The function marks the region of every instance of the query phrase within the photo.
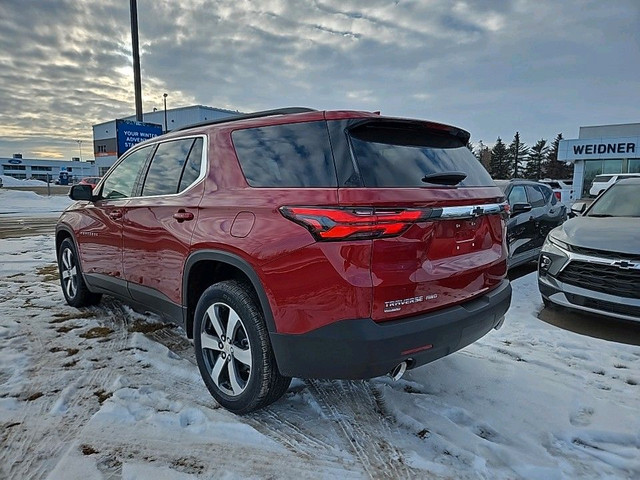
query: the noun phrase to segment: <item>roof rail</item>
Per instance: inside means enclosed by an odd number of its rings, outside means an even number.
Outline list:
[[[274,109],[227,117],[220,119],[210,120],[189,125],[173,130],[174,131],[180,131],[193,128],[242,120],[279,115],[303,113],[317,111],[314,109],[303,107],[288,107],[286,108]]]

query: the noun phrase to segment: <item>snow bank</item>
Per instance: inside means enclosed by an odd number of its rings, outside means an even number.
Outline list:
[[[30,191],[8,190],[10,189],[0,188],[0,218],[3,216],[41,216],[46,215],[59,214],[71,204],[75,202],[68,197],[63,195],[43,196]]]
[[[24,180],[5,175],[0,175],[0,179],[2,179],[2,183],[4,187],[11,187],[34,186],[45,186],[48,184],[45,182],[40,180],[32,179]]]
[[[536,317],[542,307],[534,272],[513,281],[513,300],[504,327],[457,353],[410,372],[397,383],[385,377],[367,381],[294,380],[287,395],[270,407],[246,416],[236,416],[220,408],[206,390],[194,362],[192,347],[177,329],[160,329],[155,337],[129,330],[138,321],[157,322],[157,318],[136,313],[105,296],[99,306],[78,310],[65,305],[58,283],[37,270],[46,265],[50,276],[55,256],[49,236],[2,240],[0,247],[0,317],[0,424],[3,428],[3,447],[0,451],[0,478],[128,479],[269,478],[353,478],[560,479],[640,479],[640,347],[578,335],[543,322]],[[107,330],[104,335],[86,335],[97,327]]]

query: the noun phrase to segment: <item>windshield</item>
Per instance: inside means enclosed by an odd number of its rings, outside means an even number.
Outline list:
[[[636,183],[618,184],[613,186],[605,192],[595,202],[586,215],[590,217],[640,217],[640,202],[637,200],[640,196],[640,184]]]

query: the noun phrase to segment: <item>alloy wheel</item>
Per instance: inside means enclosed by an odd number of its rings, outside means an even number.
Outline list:
[[[201,347],[206,369],[211,379],[220,391],[226,395],[236,397],[246,390],[251,373],[252,364],[251,351],[251,346],[244,323],[235,310],[225,303],[218,302],[212,304],[206,311],[200,334]]]
[[[74,253],[70,248],[65,248],[62,253],[62,266],[61,271],[63,288],[68,298],[73,299],[76,295],[78,288],[78,276]]]

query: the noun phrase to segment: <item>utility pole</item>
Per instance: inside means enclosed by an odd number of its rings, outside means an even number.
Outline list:
[[[164,110],[164,133],[167,133],[168,129],[167,122],[167,110],[166,101],[168,94],[166,93],[163,94]]]
[[[82,154],[81,145],[83,141],[81,140],[76,140],[79,146],[80,160],[82,163]]]
[[[130,0],[131,31],[132,39],[133,66],[134,74],[135,99],[136,115],[136,120],[141,123],[143,119],[141,85],[140,64],[138,30],[137,5],[137,0]]]

